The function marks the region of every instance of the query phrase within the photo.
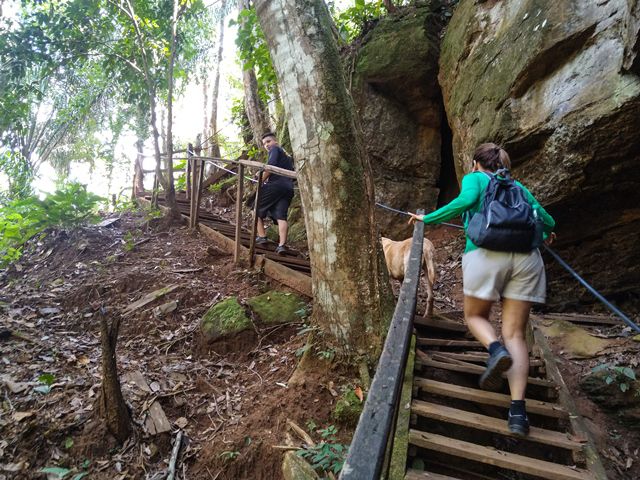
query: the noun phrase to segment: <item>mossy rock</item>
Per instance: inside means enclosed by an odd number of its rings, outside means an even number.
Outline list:
[[[333,412],[333,416],[337,422],[343,425],[351,427],[355,427],[357,424],[364,407],[364,402],[361,402],[353,390],[349,390],[338,400]]]
[[[200,324],[203,335],[210,341],[214,341],[229,335],[236,334],[252,327],[251,321],[245,312],[244,308],[239,304],[237,297],[230,297],[218,303],[210,308],[203,316]]]
[[[320,478],[311,466],[302,458],[294,452],[290,451],[285,453],[282,468],[283,478],[286,480],[319,480]]]
[[[622,380],[630,386],[624,393],[620,388],[620,380],[607,383],[607,376],[616,376],[609,372],[603,371],[599,371],[586,376],[580,381],[580,387],[594,403],[598,405],[604,410],[615,416],[623,424],[633,428],[640,428],[640,381],[635,381],[625,378]]]
[[[266,293],[249,299],[246,301],[264,324],[271,324],[288,323],[298,321],[305,316],[307,311],[305,302],[298,296],[292,293],[287,293],[276,291],[270,291]]]

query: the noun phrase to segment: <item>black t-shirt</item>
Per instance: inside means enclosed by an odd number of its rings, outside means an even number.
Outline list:
[[[294,171],[293,159],[287,155],[281,147],[277,146],[272,148],[269,152],[268,160],[267,164],[273,166],[289,170]],[[271,185],[276,185],[288,188],[293,189],[293,179],[288,177],[281,176],[274,173],[270,173],[267,183]]]

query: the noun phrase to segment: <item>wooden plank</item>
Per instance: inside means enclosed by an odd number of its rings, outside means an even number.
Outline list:
[[[265,257],[261,255],[257,257],[256,264],[256,268],[263,271],[268,276],[300,292],[309,297],[313,297],[312,286],[312,281],[311,277],[303,273],[289,268]]]
[[[509,395],[492,392],[446,383],[424,378],[416,377],[413,384],[426,392],[447,397],[460,399],[483,404],[507,408],[510,406],[511,399]],[[532,399],[526,399],[528,413],[543,415],[549,417],[563,419],[568,417],[567,411],[560,405]]]
[[[598,314],[585,315],[570,313],[546,313],[542,316],[532,316],[532,318],[543,320],[555,320],[555,319],[568,321],[574,323],[579,323],[601,325],[617,325],[621,324],[621,321],[608,315]]]
[[[340,480],[355,480],[380,478],[385,455],[402,385],[403,373],[406,363],[413,326],[419,281],[424,233],[424,222],[415,222],[407,272],[401,287],[399,296],[372,383],[340,476]]]
[[[488,358],[488,353],[484,352],[466,352],[462,353],[450,352],[438,352],[439,356],[470,362],[485,362]],[[542,366],[545,364],[542,360],[535,358],[530,358],[529,362],[532,367]]]
[[[240,262],[241,233],[242,225],[242,208],[243,204],[244,182],[244,166],[240,164],[239,168],[236,201],[235,224],[235,238],[234,261],[238,265]]]
[[[468,442],[430,433],[417,431],[412,429],[410,433],[410,443],[419,447],[475,461],[523,473],[540,477],[547,480],[594,480],[593,475],[587,470],[572,468],[568,466],[532,458],[475,444]]]
[[[463,324],[453,321],[447,319],[437,318],[434,314],[434,318],[429,318],[416,315],[414,319],[414,324],[416,325],[428,327],[442,330],[458,332],[466,332],[468,331],[467,327]]]
[[[491,432],[509,436],[515,436],[509,431],[506,420],[475,413],[419,400],[413,400],[411,407],[411,412],[420,416],[440,421]],[[569,439],[565,433],[535,427],[531,426],[527,440],[535,442],[558,447],[573,451],[582,450],[584,444]]]
[[[459,480],[459,479],[445,475],[440,474],[431,472],[409,469],[405,477],[405,480]]]
[[[484,348],[482,344],[478,341],[464,340],[458,340],[436,339],[429,338],[423,337],[418,337],[417,342],[418,346],[439,346],[477,348]]]
[[[171,285],[156,290],[146,295],[137,301],[130,304],[123,310],[123,314],[127,315],[142,307],[171,292],[180,286],[178,285]]]
[[[476,374],[480,375],[485,371],[485,367],[469,363],[458,361],[455,361],[463,364],[449,363],[435,360],[422,352],[417,352],[418,357],[417,364],[428,367],[438,368],[450,371],[454,371],[464,373]],[[533,377],[528,377],[528,384],[532,385],[536,385],[549,388],[554,388],[554,383],[550,380]],[[506,378],[506,373],[502,373],[502,378]]]
[[[411,404],[413,381],[413,374],[415,357],[416,341],[415,335],[413,335],[411,341],[407,362],[404,373],[404,379],[400,397],[394,438],[389,471],[388,480],[401,480],[405,477],[405,473],[409,446],[408,437],[408,433],[410,426]]]
[[[547,370],[550,377],[555,381],[558,388],[559,401],[569,413],[569,419],[573,432],[576,437],[586,439],[586,443],[583,451],[586,458],[587,466],[596,480],[606,480],[607,476],[601,460],[592,437],[576,407],[572,397],[566,385],[555,360],[555,357],[544,335],[536,326],[534,321],[534,336],[538,347],[546,363]]]

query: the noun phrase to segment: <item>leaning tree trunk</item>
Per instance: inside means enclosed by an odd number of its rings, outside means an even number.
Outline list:
[[[143,148],[144,140],[140,138],[137,139],[136,144],[137,155],[135,160],[133,192],[132,197],[135,199],[138,195],[142,195],[144,192],[144,185],[143,156]]]
[[[213,85],[211,103],[211,115],[209,127],[211,138],[211,147],[210,152],[212,157],[221,158],[221,153],[219,144],[217,120],[218,104],[220,77],[223,56],[224,26],[226,0],[222,0],[222,3],[219,9],[220,13],[218,47],[218,51],[216,61],[216,71]]]
[[[332,34],[332,21],[324,0],[256,0],[256,6],[261,25],[269,46],[286,112],[291,142],[296,164],[310,250],[314,299],[314,319],[336,342],[343,353],[364,353],[371,357],[379,352],[381,340],[392,314],[393,302],[374,218],[374,198],[371,168],[365,152],[352,100],[347,91],[337,46]]]
[[[122,444],[131,434],[131,420],[129,411],[124,401],[121,390],[117,372],[116,349],[120,318],[115,317],[109,326],[105,317],[102,313],[100,316],[101,326],[102,366],[102,380],[101,393],[98,399],[97,414],[105,420],[108,431]]]
[[[243,70],[244,103],[245,109],[253,135],[254,142],[259,149],[262,147],[261,140],[262,135],[270,130],[270,124],[267,112],[263,105],[258,92],[258,83],[254,68],[247,66],[244,61],[242,66]],[[241,10],[250,8],[250,4],[249,0],[242,0],[239,4]]]

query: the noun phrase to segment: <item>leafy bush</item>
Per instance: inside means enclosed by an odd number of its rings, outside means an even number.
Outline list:
[[[44,201],[33,195],[22,199],[13,200],[0,208],[0,266],[3,267],[21,257],[23,245],[31,238],[49,227],[55,226],[66,227],[79,225],[86,222],[95,222],[99,217],[95,212],[96,206],[105,199],[87,191],[85,186],[78,183],[68,183],[59,188],[52,194],[47,195]]]
[[[592,369],[592,373],[605,372],[605,382],[608,386],[614,382],[623,393],[629,390],[632,381],[636,381],[636,375],[633,369],[606,363],[602,363]]]
[[[332,13],[341,38],[346,42],[350,42],[367,32],[374,24],[374,21],[380,18],[385,12],[381,1],[375,1],[368,3],[363,0],[356,0],[355,5],[341,12],[332,9]]]
[[[314,446],[300,449],[295,453],[300,456],[308,460],[314,469],[337,474],[341,471],[343,465],[348,451],[348,446],[337,442],[336,435],[338,431],[334,425],[329,425],[328,427],[317,431],[322,437],[322,441]]]

